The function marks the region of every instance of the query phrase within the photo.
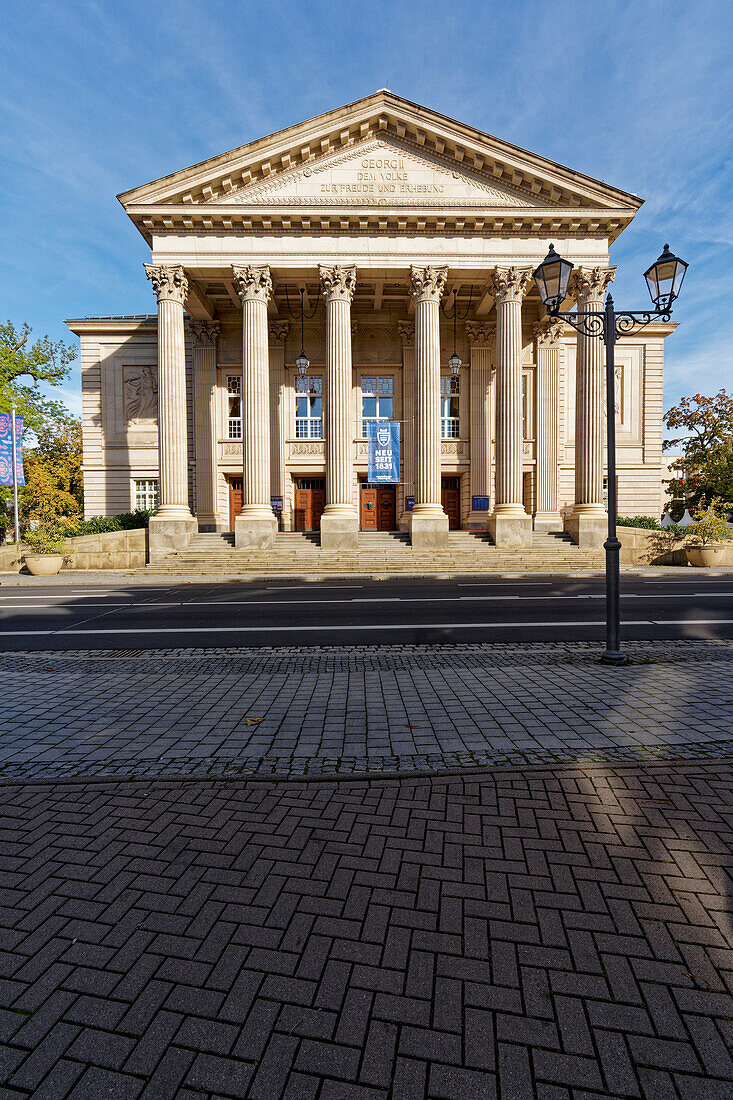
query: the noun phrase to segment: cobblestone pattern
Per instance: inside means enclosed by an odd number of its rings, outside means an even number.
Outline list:
[[[166,783],[6,788],[0,851],[0,1097],[49,1100],[241,1098],[255,1100],[586,1100],[600,1097],[695,1100],[733,1097],[733,952],[731,940],[732,767],[698,764],[675,767],[516,772],[415,780],[295,784]]]
[[[473,766],[700,758],[733,754],[733,643],[636,643],[629,647],[634,663],[622,669],[598,665],[598,646],[580,645],[342,648],[318,650],[224,650],[207,654],[155,652],[140,657],[99,653],[11,654],[0,659],[0,685],[6,729],[12,733],[0,741],[0,780],[85,777],[222,776],[427,771]]]

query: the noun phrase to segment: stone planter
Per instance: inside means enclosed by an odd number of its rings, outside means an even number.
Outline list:
[[[49,576],[58,574],[64,562],[64,554],[52,554],[26,553],[24,557],[25,563],[31,574],[38,576]]]
[[[689,564],[696,567],[713,567],[719,563],[723,555],[724,548],[721,544],[713,545],[709,544],[705,546],[685,547],[685,553]]]

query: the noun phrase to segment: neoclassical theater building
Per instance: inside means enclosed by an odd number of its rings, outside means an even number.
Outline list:
[[[538,531],[566,529],[581,546],[598,546],[603,539],[606,491],[604,345],[544,316],[531,275],[551,243],[575,265],[567,307],[599,308],[614,275],[608,250],[642,203],[634,196],[384,91],[121,194],[120,201],[152,251],[146,269],[158,310],[147,315],[90,317],[67,322],[81,340],[85,505],[89,516],[157,505],[150,535],[151,555],[185,546],[195,531],[235,531],[236,546],[267,550],[281,531],[320,531],[322,548],[353,548],[361,531],[408,530],[413,546],[440,547],[453,527],[487,531],[498,546],[522,546]],[[620,341],[615,355],[619,510],[623,515],[661,511],[663,341],[675,326],[658,324]],[[367,457],[370,422],[398,421],[400,441],[399,483],[370,484]],[[310,363],[304,376],[295,364],[302,350]],[[448,365],[454,350],[462,361],[457,374]]]

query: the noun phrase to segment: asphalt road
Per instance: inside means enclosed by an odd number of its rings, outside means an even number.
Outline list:
[[[495,579],[484,580],[388,580],[384,581],[195,583],[95,585],[91,584],[0,586],[0,648],[5,650],[189,648],[193,647],[354,645],[553,641],[602,641],[605,635],[605,592],[602,578]],[[692,571],[684,577],[622,577],[622,637],[638,640],[679,639],[733,639],[733,577],[708,576]]]

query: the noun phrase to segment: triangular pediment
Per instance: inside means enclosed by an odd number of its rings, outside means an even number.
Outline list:
[[[371,231],[374,217],[378,228],[423,225],[426,215],[446,230],[474,228],[487,233],[578,233],[584,225],[589,233],[614,239],[642,204],[637,197],[383,90],[372,95],[119,195],[120,201],[148,240],[152,233],[195,232],[219,226],[230,228],[295,231],[310,226],[307,218],[320,210],[320,227],[326,227],[329,217],[340,217],[339,226]]]
[[[479,173],[458,167],[435,155],[419,154],[397,141],[373,139],[365,141],[346,151],[325,156],[310,164],[284,171],[263,182],[251,184],[225,196],[219,196],[211,202],[253,206],[277,204],[288,206],[418,206],[422,207],[463,206],[510,208],[539,205],[535,199],[489,183]]]

